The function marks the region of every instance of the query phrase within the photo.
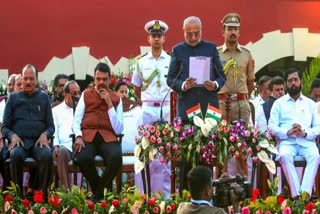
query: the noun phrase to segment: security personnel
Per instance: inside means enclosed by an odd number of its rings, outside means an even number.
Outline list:
[[[247,122],[249,121],[250,113],[250,108],[248,100],[252,92],[255,78],[254,69],[254,64],[252,56],[249,50],[239,44],[238,39],[240,35],[240,16],[235,13],[230,13],[225,15],[222,21],[223,25],[223,35],[225,39],[225,43],[221,46],[218,49],[221,61],[224,67],[224,71],[226,76],[226,83],[218,93],[220,107],[223,111],[223,119],[228,119],[232,121],[241,119]],[[226,99],[231,94],[231,107],[230,118],[226,118],[225,103]]]
[[[255,78],[254,69],[254,64],[252,56],[248,49],[238,44],[238,40],[240,33],[239,26],[240,28],[240,16],[235,13],[229,13],[222,18],[223,30],[223,35],[225,39],[225,43],[217,49],[219,53],[226,77],[226,82],[225,84],[218,93],[219,101],[219,105],[223,112],[222,118],[231,122],[237,120],[241,119],[249,123],[250,111],[250,106],[248,100],[252,92]],[[241,158],[237,158],[236,169],[243,176],[248,176],[248,170],[246,162]],[[226,99],[231,98],[229,118],[226,118]]]
[[[170,116],[170,96],[165,97],[169,89],[166,83],[166,76],[168,72],[169,65],[171,58],[163,49],[163,45],[165,41],[164,33],[168,30],[168,26],[165,22],[158,20],[153,20],[145,23],[145,29],[148,34],[147,38],[152,50],[142,57],[137,64],[134,72],[132,81],[136,95],[142,100],[142,112],[141,119],[138,125],[143,125],[152,124],[159,119],[163,119],[169,122]],[[159,188],[168,197],[170,197],[170,164],[162,163],[157,159],[156,159],[150,163],[151,187],[151,192],[158,192]],[[142,186],[139,182],[142,176],[138,175],[136,178],[136,184],[142,191]],[[162,111],[162,118],[160,118],[160,111]]]

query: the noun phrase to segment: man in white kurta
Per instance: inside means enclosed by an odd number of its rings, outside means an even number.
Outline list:
[[[132,82],[135,86],[135,92],[142,102],[142,114],[138,123],[138,125],[150,125],[154,122],[161,119],[168,121],[170,120],[170,96],[165,97],[169,90],[169,88],[166,83],[166,77],[171,57],[162,49],[165,39],[164,33],[168,30],[167,24],[159,20],[152,20],[145,25],[145,29],[148,33],[148,41],[152,50],[142,57],[139,61],[134,72]],[[159,159],[150,162],[151,190],[152,192],[156,192],[160,191],[165,194],[167,198],[170,197],[170,163],[160,163]],[[139,173],[136,177],[136,184],[141,191],[143,190],[141,182],[141,177]]]
[[[279,141],[279,160],[289,184],[291,191],[291,196],[297,199],[302,192],[307,192],[311,198],[312,193],[312,189],[320,160],[319,152],[315,140],[320,132],[320,119],[314,101],[302,95],[301,90],[302,81],[301,80],[301,73],[296,69],[290,69],[286,75],[287,94],[276,100],[273,105],[271,111],[269,123],[269,127],[275,134]],[[301,185],[293,163],[293,158],[298,155],[298,156],[303,156],[307,162]]]

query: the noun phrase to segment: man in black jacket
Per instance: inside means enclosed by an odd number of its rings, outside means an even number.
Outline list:
[[[53,119],[48,95],[36,89],[37,77],[37,70],[33,65],[27,64],[22,71],[23,82],[22,80],[23,89],[21,92],[15,93],[10,96],[6,105],[3,120],[2,133],[5,138],[9,139],[10,143],[8,149],[10,152],[10,167],[12,179],[22,189],[23,173],[23,161],[29,156],[33,157],[37,162],[37,176],[36,180],[39,181],[37,189],[41,189],[45,193],[47,192],[48,184],[52,169],[52,157],[51,150],[48,139],[54,134],[54,128]],[[19,195],[23,195],[21,191]]]

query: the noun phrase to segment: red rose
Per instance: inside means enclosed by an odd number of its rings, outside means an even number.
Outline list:
[[[88,204],[88,209],[91,210],[93,210],[95,205],[93,204],[95,203],[91,202]]]
[[[173,211],[176,210],[176,206],[173,202],[171,205],[171,208]]]
[[[166,209],[166,213],[171,213],[172,211],[171,206],[168,206]]]
[[[159,208],[158,207],[154,207],[153,209],[153,213],[159,213]]]
[[[280,197],[277,198],[277,203],[280,204],[282,204],[283,201],[287,199]]]
[[[35,191],[34,198],[34,202],[37,203],[44,203],[44,201],[43,197],[44,193],[41,191],[37,191],[36,193]]]
[[[260,192],[259,189],[253,189],[252,191],[252,195],[257,196],[261,193]]]
[[[155,200],[154,199],[150,199],[148,203],[150,207],[151,206],[154,206],[155,204]]]
[[[26,199],[25,199],[21,202],[24,207],[28,209],[28,208],[30,205],[30,201]]]
[[[57,196],[53,194],[51,194],[48,198],[48,203],[56,207],[59,205],[59,200]]]
[[[314,204],[310,203],[309,203],[305,205],[305,209],[311,212],[313,210],[314,206]]]
[[[115,207],[118,207],[119,205],[119,201],[116,199],[112,201],[112,205]]]
[[[5,199],[6,203],[8,201],[9,202],[14,200],[13,196],[9,194],[7,195],[6,195]]]
[[[107,202],[106,201],[102,201],[101,203],[101,207],[105,208],[107,206]]]

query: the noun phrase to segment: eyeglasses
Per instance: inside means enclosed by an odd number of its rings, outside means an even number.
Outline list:
[[[189,32],[185,31],[187,35],[187,36],[192,38],[193,36],[198,37],[200,36],[200,31],[193,32]]]
[[[292,78],[287,80],[287,83],[292,84],[294,82],[299,82],[300,80],[300,79],[296,77],[297,78]]]
[[[73,95],[71,96],[75,96],[79,95],[80,96],[81,95],[81,91],[75,91],[67,93]]]

